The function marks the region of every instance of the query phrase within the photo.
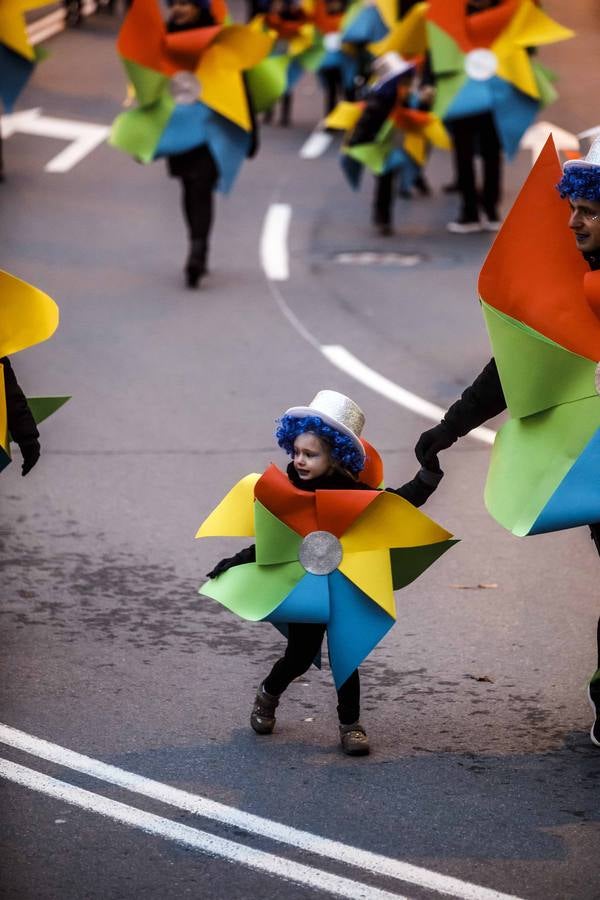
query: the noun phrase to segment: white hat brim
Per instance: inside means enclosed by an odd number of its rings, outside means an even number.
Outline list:
[[[303,418],[308,416],[320,418],[324,422],[336,430],[350,438],[360,453],[363,461],[366,459],[366,454],[365,449],[357,435],[350,429],[329,415],[314,408],[308,407],[294,407],[287,410],[282,416],[289,416],[295,418]]]
[[[563,171],[569,168],[577,167],[580,168],[594,168],[598,170],[600,176],[600,165],[596,163],[590,162],[584,159],[577,159],[575,160],[570,160],[566,161],[563,165]]]

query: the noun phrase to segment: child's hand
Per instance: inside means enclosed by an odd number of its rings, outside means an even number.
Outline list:
[[[225,558],[220,561],[216,565],[211,572],[207,573],[206,577],[212,579],[217,577],[224,572],[228,570],[231,566],[235,564],[232,560],[235,558]]]

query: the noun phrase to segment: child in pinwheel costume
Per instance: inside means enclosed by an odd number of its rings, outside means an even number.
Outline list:
[[[439,424],[423,433],[414,448],[418,461],[427,466],[436,465],[439,453],[453,445],[461,437],[507,408],[511,416],[496,436],[485,493],[487,509],[504,526],[519,537],[587,525],[600,555],[600,406],[598,368],[600,361],[600,141],[597,137],[585,159],[569,160],[561,169],[551,138],[538,158],[486,260],[479,279],[479,289],[494,355],[472,384],[448,410]],[[598,667],[589,684],[589,698],[596,714],[591,729],[591,742],[600,747],[600,619],[597,628]]]
[[[320,391],[308,407],[289,408],[278,422],[276,441],[292,458],[286,476],[273,465],[261,476],[246,476],[202,525],[197,535],[256,533],[256,544],[218,563],[209,574],[210,582],[199,591],[214,598],[246,618],[267,620],[287,626],[287,649],[258,688],[250,723],[257,734],[271,734],[275,725],[275,711],[281,695],[293,680],[306,672],[319,653],[325,630],[328,635],[329,657],[337,689],[340,738],[343,750],[351,756],[369,753],[368,737],[360,721],[360,687],[358,665],[394,623],[395,615],[393,589],[410,582],[453,543],[450,535],[417,510],[431,495],[444,475],[438,466],[423,467],[413,479],[398,489],[377,490],[383,472],[376,452],[360,438],[365,416],[354,402],[336,391]],[[245,491],[256,528],[245,528],[241,519],[231,528],[225,517],[239,501]]]

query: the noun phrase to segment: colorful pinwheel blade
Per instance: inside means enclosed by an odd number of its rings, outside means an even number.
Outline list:
[[[257,500],[254,503],[254,519],[256,539],[256,562],[260,565],[269,565],[297,561],[301,540],[300,536],[277,518]]]
[[[517,89],[510,83],[496,77],[489,81],[492,100],[492,109],[497,132],[504,150],[508,157],[512,159],[519,149],[521,138],[529,126],[533,123],[540,106],[539,98],[533,98],[527,94]]]
[[[0,42],[0,98],[6,111],[10,113],[18,97],[32,73],[34,68],[34,62],[22,56]]]
[[[56,330],[59,320],[58,306],[48,295],[24,281],[0,269],[0,357],[10,355],[48,339]]]
[[[389,554],[389,550],[372,550],[363,552],[345,553],[342,561],[339,567],[339,571],[348,578],[351,582],[376,603],[390,616],[395,620],[396,613]]]
[[[155,157],[168,156],[186,152],[203,143],[207,142],[208,137],[207,130],[211,112],[204,104],[198,102],[190,104],[174,105],[170,116],[161,134],[155,153]]]
[[[255,562],[230,568],[214,579],[208,581],[199,588],[198,592],[217,601],[244,619],[252,621],[259,621],[268,617],[292,591],[296,585],[306,574],[300,563],[290,563],[274,566],[258,566]]]
[[[530,530],[530,534],[538,534],[600,521],[600,427],[590,440],[540,513]]]
[[[254,536],[254,488],[261,475],[253,473],[244,477],[235,485],[207,518],[203,521],[196,534],[196,538],[212,536]]]
[[[393,548],[389,551],[391,565],[393,589],[400,590],[415,580],[447,551],[459,541],[455,540],[446,540],[420,547],[402,548]]]
[[[509,410],[513,418],[525,417],[563,403],[572,402],[583,398],[596,396],[596,363],[586,358],[570,352],[522,323],[482,303],[483,311],[495,358],[501,376],[502,386]]]
[[[327,531],[339,538],[346,532],[349,528],[379,496],[379,492],[366,490],[360,491],[351,490],[321,491],[317,490],[315,494],[316,513],[318,529]]]
[[[479,277],[479,293],[482,300],[499,311],[527,325],[568,350],[597,362],[600,343],[600,320],[586,299],[583,280],[589,268],[577,249],[567,226],[569,214],[568,204],[560,198],[555,188],[563,173],[551,137],[532,169],[487,256]]]
[[[230,191],[248,153],[251,141],[250,134],[236,125],[232,121],[212,111],[210,116],[206,122],[206,141],[219,169],[219,179],[216,189],[225,194]]]
[[[329,657],[336,688],[340,688],[354,670],[358,667],[394,624],[394,619],[350,581],[338,570],[329,575],[331,611],[327,632]]]
[[[39,424],[59,409],[70,399],[70,396],[53,396],[49,397],[27,397],[27,403],[36,423]]]
[[[133,86],[138,104],[142,107],[146,107],[150,106],[158,101],[165,90],[168,86],[168,80],[166,76],[154,69],[143,66],[130,60],[124,59],[123,63],[127,73],[128,79]]]
[[[150,106],[128,110],[117,116],[112,125],[109,141],[111,145],[145,163],[151,162],[155,157],[163,133],[173,115],[175,104],[168,91],[163,91],[157,101]]]
[[[117,48],[120,55],[125,59],[136,63],[141,66],[166,73],[163,56],[165,28],[160,9],[157,0],[136,0],[131,5],[123,21],[117,40]]]
[[[511,419],[499,430],[494,446],[485,491],[485,501],[489,512],[500,524],[518,536],[528,535],[544,508],[600,426],[600,400],[596,397],[565,404],[523,419]],[[572,527],[576,524],[586,524],[600,519],[600,508],[594,518],[587,518],[588,512],[574,507],[564,524],[556,524],[556,528]]]
[[[264,618],[271,622],[290,623],[319,623],[326,624],[330,617],[330,591],[328,577],[306,573],[285,598],[280,605]]]
[[[284,55],[270,56],[248,71],[246,75],[248,89],[252,100],[254,111],[259,112],[264,112],[271,108],[276,101],[284,94],[286,87],[288,60]]]
[[[450,539],[452,535],[408,502],[397,495],[389,492],[380,492],[377,498],[340,539],[345,554],[373,550],[388,549],[392,547],[406,547],[418,546]]]
[[[278,469],[275,465],[271,464],[257,483],[255,487],[255,497],[278,518],[299,534],[303,536],[318,529],[315,508],[314,495],[296,488],[290,483],[286,475]]]
[[[359,44],[368,44],[375,43],[382,40],[386,36],[388,29],[379,11],[376,6],[364,6],[358,13],[349,23],[342,35],[342,41],[346,43]]]

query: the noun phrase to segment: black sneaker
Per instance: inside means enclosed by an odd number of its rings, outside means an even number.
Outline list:
[[[253,730],[258,734],[271,734],[275,728],[276,719],[274,714],[279,702],[279,696],[270,694],[264,690],[263,682],[258,689],[251,714],[250,723]]]
[[[590,737],[593,744],[600,747],[600,670],[590,682],[588,686],[588,698],[595,715],[595,719],[590,730]]]

